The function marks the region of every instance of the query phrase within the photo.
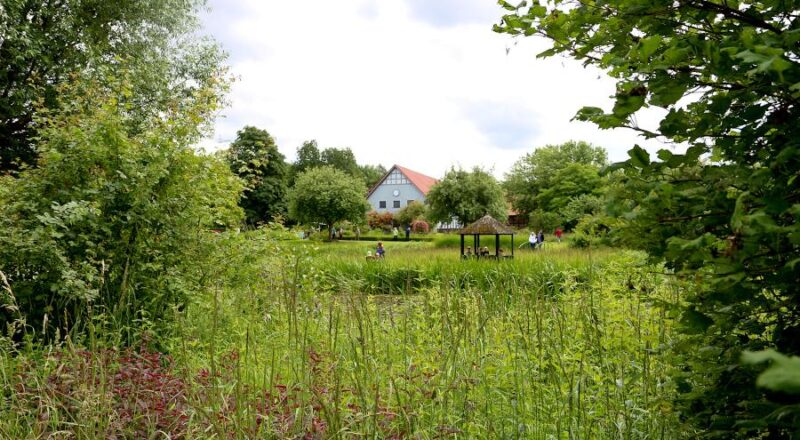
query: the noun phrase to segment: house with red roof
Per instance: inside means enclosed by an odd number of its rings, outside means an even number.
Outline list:
[[[395,213],[413,201],[424,203],[430,188],[439,181],[434,178],[395,164],[387,172],[368,192],[367,198],[373,210],[380,212],[387,212]]]

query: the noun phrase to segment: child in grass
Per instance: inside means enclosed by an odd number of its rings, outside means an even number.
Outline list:
[[[382,242],[378,242],[376,252],[376,257],[379,258],[383,258],[385,254],[385,250],[383,246]]]

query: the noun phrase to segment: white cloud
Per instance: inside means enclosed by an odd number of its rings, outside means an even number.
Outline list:
[[[205,20],[209,29],[231,54],[232,72],[239,78],[230,92],[231,106],[217,123],[215,139],[204,144],[228,145],[237,130],[248,124],[267,129],[276,139],[282,151],[291,159],[302,141],[315,138],[322,147],[351,147],[360,163],[400,164],[433,176],[441,176],[451,165],[492,167],[500,177],[518,157],[538,146],[574,139],[585,140],[608,148],[612,160],[623,159],[627,150],[636,142],[655,149],[659,144],[645,141],[629,130],[601,131],[590,124],[569,121],[583,104],[610,108],[614,82],[595,70],[585,69],[570,59],[537,60],[534,55],[547,47],[545,42],[530,38],[515,41],[490,29],[503,13],[502,9],[473,8],[449,21],[440,8],[426,18],[417,0],[408,5],[400,0],[310,0],[299,2],[236,0],[235,8],[222,0],[212,3],[213,8],[226,10],[225,14],[213,11]],[[650,112],[639,118],[644,126],[658,121],[658,113]],[[483,22],[476,18],[476,10],[488,15]]]

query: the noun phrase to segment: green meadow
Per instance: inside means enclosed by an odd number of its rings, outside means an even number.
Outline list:
[[[364,258],[376,243],[352,241],[331,243],[276,240],[262,232],[209,235],[216,252],[196,265],[210,287],[197,295],[185,310],[164,310],[177,321],[174,338],[154,336],[139,349],[123,351],[101,329],[108,324],[98,320],[90,335],[47,350],[1,351],[0,381],[8,402],[0,416],[0,438],[150,438],[529,438],[533,439],[674,438],[685,435],[670,402],[674,399],[669,360],[673,322],[659,301],[674,302],[679,293],[641,253],[612,249],[573,249],[565,243],[550,243],[542,250],[517,249],[514,260],[461,260],[452,238],[423,242],[386,242],[387,257],[379,262]]]

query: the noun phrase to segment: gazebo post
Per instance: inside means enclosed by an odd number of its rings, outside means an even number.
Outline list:
[[[476,251],[480,249],[480,234],[476,234],[475,237],[476,241],[475,248]],[[480,256],[480,252],[476,252],[476,254]]]
[[[460,239],[461,255],[462,259],[464,256],[464,234],[460,234]]]
[[[515,247],[514,242],[514,235],[512,232],[511,237],[511,255],[513,259]]]
[[[499,234],[495,234],[496,239],[495,242],[495,257],[499,259],[500,240],[500,236]]]

